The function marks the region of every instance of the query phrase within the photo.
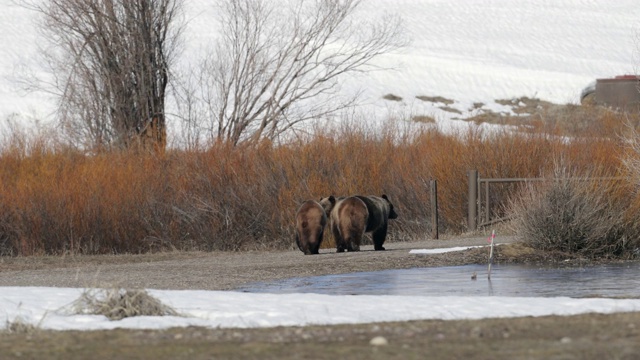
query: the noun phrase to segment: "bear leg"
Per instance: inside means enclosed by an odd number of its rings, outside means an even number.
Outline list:
[[[318,255],[320,252],[320,245],[322,242],[322,231],[319,232],[321,233],[317,235],[315,241],[311,244],[309,244],[309,252],[313,255]]]
[[[359,245],[355,244],[352,243],[354,242],[349,242],[347,248],[348,251],[360,251],[360,249]]]
[[[295,236],[296,243],[299,249],[306,255],[309,253],[308,246],[305,246],[309,244],[303,244],[298,233],[296,233],[296,238]]]
[[[339,253],[344,252],[346,248],[344,239],[343,238],[340,233],[339,228],[336,226],[332,226],[332,231],[338,254]]]
[[[310,247],[310,253],[313,254],[319,254],[319,250],[323,237],[323,231],[320,231],[320,232],[317,239],[316,240]]]
[[[296,231],[295,237],[295,241],[298,247],[301,251],[303,251],[301,246],[299,236],[297,232]]]
[[[373,232],[372,234],[372,238],[374,245],[374,249],[377,251],[381,251],[386,249],[382,246],[386,238],[387,232],[387,227],[386,225]]]
[[[352,233],[357,233],[358,230],[354,230],[350,229],[345,231],[348,235],[347,237],[343,239],[347,251],[360,251],[360,247],[359,242],[357,236],[359,235],[355,235]]]

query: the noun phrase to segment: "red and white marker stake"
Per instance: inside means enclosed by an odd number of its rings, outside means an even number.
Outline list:
[[[488,273],[488,278],[490,281],[491,277],[491,269],[493,258],[494,243],[495,235],[495,230],[493,230],[491,235],[489,239],[488,238],[488,242],[490,242],[490,252],[489,256]]]

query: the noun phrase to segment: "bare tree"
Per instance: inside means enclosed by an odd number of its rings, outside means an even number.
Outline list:
[[[183,0],[49,0],[39,5],[31,5],[43,15],[43,31],[52,45],[47,54],[59,95],[59,114],[64,128],[76,139],[83,140],[88,147],[127,148],[137,144],[163,151],[166,143],[165,94],[173,58],[180,44],[179,37],[183,27],[179,22]]]
[[[340,79],[344,74],[374,70],[371,60],[406,44],[400,19],[389,15],[373,21],[351,20],[362,0],[286,0],[275,2],[267,0],[218,0],[221,21],[219,31],[221,36],[213,52],[204,63],[203,77],[200,81],[202,96],[208,107],[212,136],[219,141],[228,141],[236,145],[243,142],[255,142],[261,139],[275,140],[285,132],[310,119],[325,117],[354,105],[355,98],[340,97]]]

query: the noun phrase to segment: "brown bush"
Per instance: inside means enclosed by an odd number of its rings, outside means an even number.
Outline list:
[[[130,317],[141,316],[181,316],[172,308],[162,303],[156,298],[152,296],[145,290],[131,289],[110,288],[108,289],[85,289],[79,298],[71,304],[72,313],[81,314],[102,315],[106,317],[110,320],[119,320]]]
[[[161,156],[130,152],[88,154],[46,142],[13,142],[0,150],[0,255],[21,255],[75,253],[136,253],[169,249],[227,250],[291,248],[294,241],[293,219],[299,203],[309,198],[318,199],[324,195],[388,194],[400,217],[391,222],[388,242],[425,237],[430,232],[429,179],[438,180],[441,232],[457,233],[466,230],[467,192],[467,170],[476,169],[485,177],[535,177],[550,170],[549,159],[563,157],[576,168],[600,167],[609,172],[619,168],[623,144],[616,138],[567,139],[546,133],[518,133],[511,130],[473,131],[450,134],[408,123],[391,123],[379,132],[355,123],[332,130],[321,130],[305,139],[278,146],[268,143],[252,147],[234,147],[219,143],[201,151],[170,151]]]
[[[513,198],[510,211],[515,215],[515,219],[511,224],[515,233],[526,243],[533,248],[545,251],[560,251],[594,259],[609,258],[634,258],[638,244],[640,219],[629,211],[636,196],[630,196],[630,185],[626,177],[604,177],[597,173],[578,174],[563,167],[552,176],[538,183],[530,184],[520,196]]]

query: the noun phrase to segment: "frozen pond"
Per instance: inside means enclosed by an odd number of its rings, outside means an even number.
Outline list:
[[[487,267],[479,265],[431,268],[418,268],[402,270],[392,270],[299,278],[294,278],[278,281],[251,284],[237,290],[249,292],[274,293],[315,293],[335,295],[409,295],[432,296],[502,296],[525,297],[554,297],[558,296],[579,297],[627,297],[640,298],[640,262],[569,268],[546,268],[517,265],[494,265],[492,269],[491,280],[487,280]],[[472,281],[472,275],[475,271],[477,279]]]

